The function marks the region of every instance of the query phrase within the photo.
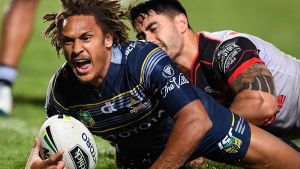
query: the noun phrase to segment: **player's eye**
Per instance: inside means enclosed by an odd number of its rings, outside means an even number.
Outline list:
[[[153,33],[158,30],[158,26],[154,26],[154,25],[150,27],[149,30],[152,34]]]
[[[92,37],[91,35],[85,35],[80,38],[85,42],[89,42]]]
[[[69,45],[73,43],[75,41],[73,39],[65,37],[63,37],[62,40],[63,45]]]

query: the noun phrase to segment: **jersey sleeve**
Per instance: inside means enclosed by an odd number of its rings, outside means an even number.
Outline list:
[[[236,38],[229,39],[222,42],[217,48],[214,54],[213,67],[216,72],[225,80],[226,80],[229,85],[231,85],[238,75],[255,63],[263,63],[259,56],[259,51],[254,44],[248,38],[244,37],[234,37]]]
[[[188,79],[180,72],[175,64],[171,61],[166,53],[162,49],[158,47],[154,47],[147,50],[146,54],[144,54],[145,58],[144,57],[142,64],[141,62],[141,67],[139,81],[144,87],[150,91],[155,91],[155,94],[162,103],[162,104],[171,115],[175,115],[180,109],[197,98],[196,94]]]

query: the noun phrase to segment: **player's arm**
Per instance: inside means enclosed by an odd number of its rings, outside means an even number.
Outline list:
[[[152,169],[165,168],[171,168],[173,169],[181,167],[184,163],[194,151],[202,138],[212,126],[212,123],[207,113],[190,83],[182,73],[178,71],[177,66],[172,62],[164,51],[160,48],[156,48],[151,51],[147,52],[148,54],[144,62],[138,67],[142,67],[141,74],[141,82],[145,88],[153,91],[157,91],[156,94],[162,105],[166,107],[166,112],[176,120],[172,131],[165,148],[158,158],[151,167]]]
[[[254,124],[261,124],[267,119],[271,117],[275,114],[277,110],[274,84],[272,76],[264,64],[257,63],[252,65],[238,76],[232,83],[231,88],[237,93],[231,105],[230,106],[230,110],[239,114],[240,114],[250,122]]]
[[[259,52],[254,44],[248,39],[244,37],[235,37],[237,38],[230,39],[220,44],[215,54],[214,67],[217,71],[221,73],[223,77],[228,83],[231,88],[235,93],[235,98],[230,106],[230,110],[238,114],[254,124],[262,124],[266,120],[276,114],[277,111],[276,106],[276,99],[273,78],[270,72],[259,56]]]
[[[201,139],[212,126],[212,123],[200,101],[201,100],[196,100],[181,108],[175,116],[176,121],[170,137],[164,150],[157,160],[154,163],[151,167],[151,169],[162,169],[166,168],[167,169],[171,168],[173,169],[181,167],[188,158],[196,148],[199,143]]]

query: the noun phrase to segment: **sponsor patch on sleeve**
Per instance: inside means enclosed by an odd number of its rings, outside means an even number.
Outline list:
[[[214,57],[214,64],[218,71],[224,74],[231,73],[236,69],[244,62],[254,57],[259,59],[258,50],[254,44],[248,39],[244,37],[235,37],[237,38],[230,39],[223,42],[219,45],[215,52]]]
[[[229,43],[225,43],[225,44],[220,46],[216,52],[216,57],[219,63],[219,70],[220,70],[224,73],[226,73],[230,67],[234,64],[237,59],[237,57],[238,53],[242,51],[241,47],[238,45],[237,45],[235,41],[233,41]]]

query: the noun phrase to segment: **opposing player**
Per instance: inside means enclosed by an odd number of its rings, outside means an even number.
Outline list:
[[[92,133],[105,139],[114,142],[116,146],[117,163],[120,168],[150,168],[154,169],[161,168],[179,168],[189,161],[202,155],[206,157],[217,161],[242,165],[251,168],[263,168],[269,166],[276,168],[300,168],[300,154],[272,135],[250,124],[227,109],[219,105],[208,95],[204,91],[194,89],[184,75],[180,72],[164,51],[155,44],[142,41],[128,41],[126,32],[128,28],[121,20],[127,17],[120,9],[120,1],[112,0],[62,0],[62,12],[45,15],[46,20],[51,22],[44,34],[51,36],[51,42],[59,54],[62,49],[67,62],[56,72],[49,85],[48,95],[46,103],[46,112],[49,117],[56,114],[68,114],[82,121]]]
[[[21,58],[24,49],[31,35],[33,27],[35,12],[38,5],[39,0],[11,0],[6,13],[5,13],[2,25],[2,34],[0,44],[0,115],[2,114],[7,115],[11,113],[12,109],[13,101],[12,90],[12,86],[17,76],[17,67],[18,63]]]
[[[194,33],[189,24],[186,12],[178,0],[150,0],[139,4],[131,9],[131,21],[139,39],[145,39],[155,43],[167,52],[169,56],[188,77],[194,85],[204,90],[212,96],[220,103],[227,107],[232,111],[245,118],[252,123],[262,126],[273,133],[281,137],[287,136],[293,138],[300,136],[300,82],[300,61],[286,54],[271,44],[257,37],[247,34],[227,30],[218,32],[206,32]]]

